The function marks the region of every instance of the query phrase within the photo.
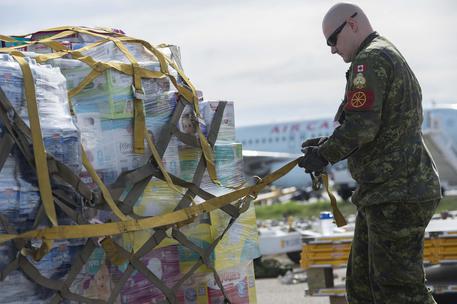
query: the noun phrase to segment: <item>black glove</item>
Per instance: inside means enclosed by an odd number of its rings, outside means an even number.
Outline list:
[[[327,142],[328,137],[316,137],[318,138],[314,138],[308,139],[302,143],[302,148],[310,147],[311,146],[318,146],[322,145],[326,140]],[[302,150],[302,152],[304,152],[303,149]]]
[[[298,166],[304,168],[306,173],[317,172],[322,172],[329,162],[319,153],[319,147],[315,146],[309,146],[311,147],[307,147],[302,150],[305,154],[300,160],[298,164]]]

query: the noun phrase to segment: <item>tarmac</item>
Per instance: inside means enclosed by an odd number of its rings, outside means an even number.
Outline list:
[[[315,297],[305,296],[305,290],[307,287],[306,283],[291,284],[291,285],[282,284],[277,278],[271,279],[256,279],[257,301],[258,304],[295,304],[299,303],[308,304],[329,304],[329,297]]]
[[[278,278],[271,278],[267,279],[256,279],[256,287],[257,303],[260,304],[329,304],[330,302],[329,297],[319,296],[305,296],[305,292],[308,288],[307,283],[285,284],[281,283]],[[345,273],[345,268],[339,268],[334,270],[335,276],[335,284],[342,284]],[[280,255],[269,256],[269,258],[273,258],[284,264],[290,264],[291,262],[284,253]],[[294,265],[294,272],[300,272],[301,270],[300,265]]]

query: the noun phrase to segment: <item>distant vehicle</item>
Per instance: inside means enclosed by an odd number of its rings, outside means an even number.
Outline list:
[[[301,144],[305,139],[323,136],[329,136],[338,125],[332,118],[320,119],[268,124],[240,127],[236,129],[237,140],[243,144],[243,154],[245,165],[245,172],[247,176],[257,175],[261,177],[279,168],[287,162],[301,155]],[[456,106],[436,107],[424,111],[424,119],[422,127],[425,142],[436,163],[444,191],[450,188],[457,187],[457,104]],[[355,188],[355,182],[351,177],[347,169],[346,160],[330,167],[330,175],[334,183],[334,188],[343,199],[348,199]],[[297,167],[273,184],[279,187],[296,187],[302,191],[304,198],[309,197],[309,190],[311,183],[309,175],[304,173],[302,169]]]

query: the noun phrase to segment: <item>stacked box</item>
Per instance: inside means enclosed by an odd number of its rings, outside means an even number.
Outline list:
[[[103,249],[98,246],[92,253],[80,272],[78,274],[70,287],[70,291],[77,294],[93,299],[108,300],[115,283],[113,280],[113,266],[111,266],[108,260]],[[120,303],[119,296],[114,302],[116,304]]]
[[[250,262],[237,265],[238,266],[226,269],[219,272],[223,287],[228,297],[232,303],[243,304],[247,304],[256,303],[255,279],[253,263],[251,260]],[[209,303],[216,304],[220,304],[225,303],[223,294],[213,278],[208,281],[208,293]]]
[[[234,110],[234,105],[232,101],[227,101],[221,123],[218,135],[217,137],[217,141],[223,141],[231,143],[235,141],[235,133]],[[221,101],[205,101],[200,104],[200,111],[206,124],[202,126],[202,130],[206,136],[207,135],[208,129],[213,119],[216,110],[220,102]]]
[[[48,65],[37,65],[34,60],[26,58],[30,66],[35,83],[36,99],[45,149],[49,153],[72,169],[77,174],[81,169],[80,134],[70,115],[65,80],[59,70]],[[0,172],[0,213],[7,219],[10,226],[15,227],[15,233],[25,232],[32,229],[41,202],[35,173],[17,149],[13,149]],[[22,271],[14,270],[0,282],[0,289],[2,302],[9,303],[42,303],[47,301],[53,293],[31,281]],[[38,269],[43,276],[53,279],[63,279],[71,267],[71,262],[75,254],[80,251],[84,240],[70,240],[56,241],[48,254],[38,262],[27,256],[28,260]],[[19,65],[10,55],[2,54],[0,58],[0,86],[5,94],[25,123],[29,125],[22,73]],[[18,255],[13,242],[7,242],[0,245],[0,269],[5,269],[6,265]],[[69,225],[73,222],[63,214],[58,213],[59,223]],[[32,248],[40,248],[41,242],[31,241]],[[0,122],[0,138],[5,132]],[[8,233],[1,225],[0,233]]]
[[[15,270],[7,275],[4,280],[0,281],[0,289],[2,293],[1,302],[6,303],[48,303],[54,292],[45,288],[32,281],[20,270]],[[37,262],[28,257],[29,262],[45,277],[51,279],[59,279],[63,280],[71,267],[73,258],[77,253],[81,251],[82,247],[67,241],[56,241],[52,249],[41,261]],[[0,268],[5,270],[5,266],[18,254],[11,244],[0,246]],[[6,231],[0,230],[1,234]]]
[[[213,265],[220,275],[229,298],[234,303],[256,303],[255,290],[255,280],[252,260],[260,256],[258,245],[258,233],[256,224],[255,209],[252,204],[246,212],[242,214],[226,233],[215,249],[213,259]],[[235,142],[234,129],[234,114],[232,102],[227,102],[224,112],[219,132],[214,147],[214,161],[217,176],[221,186],[212,183],[207,172],[204,173],[201,186],[205,190],[217,196],[230,192],[232,188],[238,187],[243,184],[244,180],[242,156],[242,145]],[[195,171],[202,156],[201,149],[181,144],[179,150],[181,177],[187,181],[192,181]],[[222,210],[216,210],[210,213],[211,226],[210,227],[212,239],[216,239],[226,228],[231,217]],[[198,105],[204,121],[199,121],[200,126],[205,135],[208,136],[209,128],[214,117],[215,111],[220,102],[202,102]],[[196,127],[197,120],[191,107],[187,105],[180,118],[178,126],[181,132],[192,135],[197,136]],[[208,303],[224,303],[224,297],[214,280],[212,274],[208,274],[207,279]]]
[[[180,275],[178,247],[176,246],[169,246],[151,251],[142,257],[141,260],[152,273],[168,287],[172,287],[179,279]],[[166,300],[165,295],[151,282],[141,273],[137,271],[135,271],[128,279],[121,292],[121,299],[122,303],[155,303]],[[122,266],[117,269],[121,273],[126,269]],[[112,275],[116,278],[115,274]]]
[[[145,155],[133,153],[133,76],[123,74],[113,69],[106,70],[71,98],[71,106],[68,101],[67,92],[75,89],[92,70],[86,63],[67,57],[51,60],[45,65],[37,65],[31,60],[34,75],[44,140],[47,151],[69,166],[93,189],[98,189],[86,170],[81,165],[80,143],[95,170],[105,184],[110,185],[124,172],[140,167],[148,161],[151,153],[147,145]],[[232,303],[255,303],[255,285],[251,261],[259,255],[254,207],[251,207],[238,218],[209,257],[212,264],[219,272]],[[0,174],[0,211],[25,231],[30,229],[40,203],[40,198],[33,171],[19,156],[10,156]],[[214,161],[220,186],[213,184],[205,170],[200,187],[216,195],[221,195],[244,183],[241,144],[235,142],[233,102],[228,102],[225,108],[220,128],[214,148]],[[155,143],[168,125],[180,97],[167,76],[155,79],[142,79],[145,121],[149,134]],[[128,265],[114,266],[106,257],[102,248],[97,247],[70,287],[70,291],[90,298],[106,300]],[[166,285],[171,287],[200,259],[199,255],[169,236],[140,260]],[[156,216],[173,211],[183,197],[184,189],[173,190],[163,181],[152,177],[141,196],[134,204],[133,211],[136,216]],[[201,148],[186,146],[173,135],[161,160],[167,172],[191,183],[202,156]],[[179,303],[223,303],[223,297],[208,266],[202,266],[183,284],[176,294]],[[179,228],[186,238],[204,250],[223,232],[231,217],[218,209],[210,214],[199,215],[194,222]],[[64,278],[70,267],[73,254],[81,249],[85,240],[57,242],[49,255],[35,265],[50,278]],[[166,300],[161,291],[140,272],[135,271],[127,281],[115,303],[154,303]],[[21,272],[15,271],[0,283],[0,290],[8,289],[7,300],[20,297],[22,303],[45,303],[53,293],[27,280]],[[27,110],[24,100],[22,77],[19,67],[11,58],[2,57],[0,67],[0,84],[22,117],[27,121]],[[187,105],[177,126],[182,132],[197,136],[196,121],[206,137],[220,101],[205,101],[199,91],[200,119],[196,119],[192,107]],[[129,63],[128,58],[110,41],[82,52],[96,61]],[[152,53],[139,43],[125,43],[126,47],[137,60],[140,66],[151,71],[160,71],[160,64]],[[113,237],[115,241],[129,252],[136,253],[155,231],[145,230]],[[59,40],[70,49],[78,49],[100,40],[84,33]],[[181,68],[179,49],[171,46],[161,50]],[[53,51],[39,43],[28,49],[30,57]],[[95,220],[103,221],[111,219],[107,212],[91,213]],[[9,244],[0,246],[0,251],[10,258],[15,252]],[[56,32],[40,32],[32,40],[53,36]],[[60,261],[57,268],[49,262],[52,258]],[[0,259],[0,268],[5,267],[7,259]],[[176,70],[169,71],[181,82]],[[196,197],[193,203],[202,203],[203,199]],[[70,116],[70,105],[75,113],[74,119]],[[65,224],[69,219],[58,217]],[[53,85],[46,83],[52,78]],[[44,72],[50,70],[52,77]]]
[[[215,249],[215,266],[217,270],[232,268],[236,266],[250,261],[260,256],[260,253],[258,245],[258,233],[256,223],[255,209],[254,206],[250,206],[247,211],[243,213],[227,232]],[[229,222],[230,218],[223,210],[216,210],[210,213],[211,221],[211,231],[214,238],[221,234]]]

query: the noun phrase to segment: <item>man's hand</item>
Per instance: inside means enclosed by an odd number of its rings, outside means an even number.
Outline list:
[[[302,143],[302,152],[305,153],[304,150],[305,148],[313,146],[318,146],[322,145],[326,140],[327,142],[328,137],[316,137],[318,138],[314,138],[308,139]]]
[[[316,146],[311,146],[303,149],[302,150],[305,155],[301,158],[298,164],[298,166],[304,168],[306,173],[317,172],[322,172],[325,167],[329,162],[318,152],[319,148]]]

